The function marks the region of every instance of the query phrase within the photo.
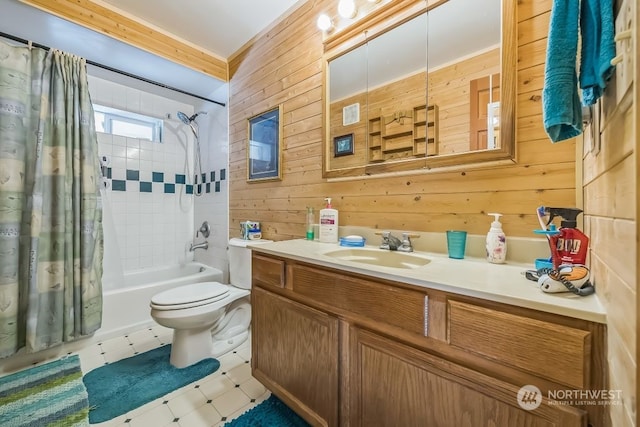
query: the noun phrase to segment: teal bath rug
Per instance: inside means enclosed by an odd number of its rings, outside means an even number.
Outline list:
[[[239,417],[224,425],[224,427],[309,427],[309,424],[300,417],[283,403],[276,397],[276,396],[271,395],[268,399],[256,406]]]
[[[95,369],[86,374],[83,379],[88,392],[90,409],[89,418],[90,423],[100,423],[116,417],[163,396],[170,392],[202,378],[216,371],[221,364],[213,358],[206,359],[185,368],[175,368],[169,362],[171,345],[167,345]]]
[[[78,355],[73,355],[61,359],[5,376],[0,379],[0,426],[7,427],[77,427],[89,425],[88,417],[89,407],[86,390],[82,380],[82,374]]]

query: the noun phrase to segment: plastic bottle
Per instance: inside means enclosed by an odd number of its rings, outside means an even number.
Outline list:
[[[589,238],[577,228],[577,215],[583,211],[575,208],[545,208],[545,212],[549,214],[548,224],[552,221],[554,217],[558,216],[562,217],[561,226],[559,233],[550,237],[550,245],[552,253],[552,260],[554,268],[558,269],[560,265],[566,264],[581,265],[585,264],[588,250]]]
[[[315,220],[313,208],[308,206],[307,210],[306,223],[306,239],[309,240],[314,240],[314,224]]]
[[[338,243],[338,211],[332,208],[331,202],[331,198],[325,198],[326,203],[326,207],[320,210],[319,227],[319,241],[327,243]]]
[[[505,232],[503,232],[502,225],[499,219],[502,214],[496,213],[489,213],[488,216],[494,216],[494,220],[486,237],[486,248],[487,260],[492,263],[500,264],[505,262],[507,248]]]

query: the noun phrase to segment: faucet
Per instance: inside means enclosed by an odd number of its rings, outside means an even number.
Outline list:
[[[407,252],[413,252],[413,248],[409,233],[403,232],[402,235],[402,240],[401,244],[397,249],[398,251]],[[413,235],[413,237],[417,237],[419,236]]]
[[[402,232],[402,240],[401,240],[394,236],[388,231],[384,231],[382,234],[382,241],[380,247],[382,249],[394,251],[409,252],[413,252],[413,248],[412,243],[410,237],[419,237],[419,235],[411,235],[407,232]]]
[[[195,244],[191,243],[189,250],[190,252],[194,252],[197,249],[203,249],[207,250],[208,248],[208,241],[205,240],[204,242],[197,244]]]
[[[398,250],[402,243],[398,238],[394,236],[388,231],[382,231],[382,241],[379,249],[384,249],[394,251]]]

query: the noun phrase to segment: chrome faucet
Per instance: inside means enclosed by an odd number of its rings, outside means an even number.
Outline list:
[[[394,251],[408,252],[412,252],[414,251],[411,240],[411,237],[419,237],[419,235],[411,235],[407,232],[402,232],[402,240],[401,240],[394,236],[388,231],[382,231],[382,240],[381,244],[379,248],[382,249]]]
[[[388,231],[382,231],[382,240],[381,244],[379,248],[382,249],[394,251],[398,250],[402,243],[398,238],[394,236]]]
[[[409,233],[403,232],[402,235],[402,240],[401,244],[398,248],[397,250],[399,251],[406,252],[413,252],[413,248]]]
[[[190,252],[194,252],[197,249],[203,249],[207,250],[208,248],[208,241],[205,240],[204,242],[197,244],[191,243],[189,250]]]

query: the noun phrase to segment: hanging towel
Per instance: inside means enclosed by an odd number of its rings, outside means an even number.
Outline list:
[[[615,56],[615,43],[614,38],[615,26],[612,0],[582,0],[580,25],[582,40],[580,71],[580,85],[583,97],[582,101],[584,105],[592,105],[600,98],[614,69],[610,62]]]
[[[543,94],[543,120],[545,129],[552,142],[556,142],[572,138],[582,133],[582,123],[581,106],[578,91],[578,82],[576,70],[580,7],[579,0],[553,0],[547,46]]]

